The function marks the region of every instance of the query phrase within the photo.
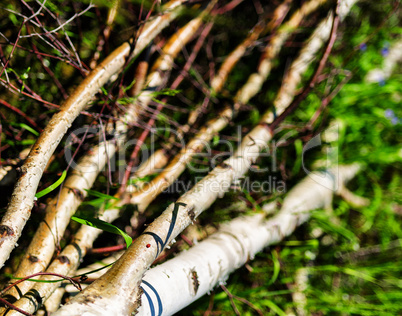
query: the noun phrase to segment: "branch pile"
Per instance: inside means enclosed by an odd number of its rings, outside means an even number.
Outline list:
[[[119,98],[126,96],[129,101],[111,109],[106,119],[100,115],[96,119],[106,126],[99,144],[91,143],[76,165],[67,167],[68,175],[59,192],[46,202],[45,215],[9,283],[42,271],[49,274],[34,277],[42,282],[23,282],[5,291],[3,315],[34,314],[49,298],[58,309],[64,289],[60,290],[60,275],[73,277],[102,230],[84,225],[71,236],[68,226],[71,218],[79,209],[102,172],[131,138],[133,125],[143,127],[143,132],[136,134],[138,140],[123,177],[111,200],[96,211],[94,217],[108,223],[123,218],[123,208],[129,205],[136,209],[129,222],[137,223],[151,212],[149,206],[186,171],[197,155],[205,150],[224,129],[229,129],[238,116],[262,90],[277,62],[286,43],[297,35],[297,31],[308,19],[314,27],[286,71],[272,106],[263,109],[258,123],[248,127],[248,134],[239,141],[239,145],[228,157],[165,209],[158,204],[153,220],[143,232],[139,230],[131,246],[121,255],[108,258],[107,263],[116,261],[112,267],[57,311],[53,315],[129,315],[137,311],[140,315],[173,314],[207,293],[264,248],[282,240],[308,219],[312,210],[328,207],[331,203],[335,185],[339,185],[336,193],[363,205],[366,201],[353,196],[344,186],[361,167],[350,165],[311,174],[288,193],[278,213],[271,218],[264,213],[232,219],[196,246],[159,266],[151,268],[152,264],[170,245],[174,245],[177,237],[203,213],[208,211],[218,198],[223,196],[257,163],[262,152],[268,150],[280,124],[299,106],[319,81],[337,36],[339,26],[356,0],[309,0],[298,7],[295,1],[286,0],[269,13],[260,12],[259,20],[243,39],[221,58],[222,63],[215,73],[212,44],[208,39],[219,27],[220,19],[243,5],[240,1],[232,1],[224,5],[217,1],[201,4],[183,0],[173,0],[158,8],[159,12],[152,14],[155,2],[144,23],[140,25],[132,38],[113,51],[96,67],[104,42],[109,40],[114,20],[121,9],[117,0],[109,10],[107,24],[93,57],[89,61],[92,70],[74,90],[43,130],[24,162],[8,206],[0,224],[0,268],[5,264],[20,237],[33,209],[37,190],[43,175],[76,118],[90,108],[103,86],[114,81],[119,88]],[[161,116],[177,127],[177,135],[161,137],[161,145],[131,174],[131,168],[137,160],[141,146],[149,141],[148,135],[159,122]],[[256,53],[257,47],[262,51],[256,67],[233,93],[228,93],[232,74],[250,52]],[[195,91],[189,95],[202,95],[203,100],[191,101],[182,96],[183,103],[192,103],[191,109],[183,109],[175,104],[177,90],[183,81]],[[196,63],[204,45],[210,71],[202,76]],[[183,16],[187,20],[166,39],[170,24]],[[126,88],[121,88],[129,76],[132,64],[138,68]],[[186,144],[177,149],[176,138],[186,139]],[[69,242],[60,250],[60,242],[67,233]],[[164,95],[166,87],[173,91],[174,98]],[[315,69],[309,80],[305,79],[307,70]],[[184,124],[166,118],[164,111]],[[186,56],[186,62],[181,66],[181,56]],[[160,54],[157,58],[149,57],[151,53]]]

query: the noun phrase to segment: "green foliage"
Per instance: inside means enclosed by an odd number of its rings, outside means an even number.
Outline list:
[[[54,183],[45,189],[35,194],[35,196],[37,199],[42,197],[53,191],[55,189],[60,185],[61,185],[65,178],[66,178],[67,172],[65,169],[62,174],[58,180]]]

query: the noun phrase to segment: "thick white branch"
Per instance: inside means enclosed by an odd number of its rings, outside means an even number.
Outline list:
[[[331,170],[324,173],[316,172],[310,174],[293,189],[288,194],[279,213],[270,219],[265,219],[263,214],[237,218],[221,226],[218,232],[174,258],[146,272],[141,285],[144,292],[141,306],[138,311],[138,315],[172,315],[211,291],[220,283],[225,281],[231,273],[243,265],[266,247],[276,243],[293,233],[296,228],[308,219],[312,210],[327,207],[331,202],[334,191],[328,188],[335,186],[338,181],[343,185],[354,176],[360,167],[356,165],[340,166],[333,175]]]

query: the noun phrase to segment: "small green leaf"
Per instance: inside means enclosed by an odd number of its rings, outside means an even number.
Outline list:
[[[124,238],[128,249],[132,242],[132,238],[127,234],[123,231],[117,227],[111,224],[99,219],[86,217],[79,217],[73,216],[71,219],[81,224],[96,228],[112,233],[120,235]]]
[[[39,136],[39,133],[31,127],[26,124],[22,123],[15,123],[11,122],[10,124],[13,126],[17,126],[25,129],[30,132],[36,136]]]
[[[280,270],[280,263],[278,257],[279,257],[277,252],[275,250],[272,252],[272,256],[274,268],[273,274],[272,276],[269,284],[273,284],[276,280],[278,277]]]
[[[29,74],[30,68],[29,66],[26,71],[27,72],[25,72],[21,75],[21,79],[25,80],[29,78]]]
[[[67,172],[68,171],[64,170],[60,178],[54,183],[47,188],[37,193],[36,194],[35,196],[37,199],[40,198],[49,193],[55,189],[63,182],[66,177]]]
[[[297,139],[294,143],[295,148],[296,152],[296,157],[297,157],[295,161],[292,169],[292,173],[293,175],[297,174],[300,170],[300,169],[302,162],[302,158],[303,144],[301,140],[299,139]]]
[[[112,199],[115,200],[119,200],[119,199],[113,196],[102,193],[97,191],[85,189],[86,192],[90,195],[106,200]]]
[[[214,146],[218,145],[220,140],[220,136],[218,135],[214,135],[213,138],[213,146]]]
[[[103,87],[100,88],[102,92],[106,97],[108,95],[108,91]]]

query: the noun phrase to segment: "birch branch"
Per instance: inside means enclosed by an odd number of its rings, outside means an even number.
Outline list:
[[[272,135],[265,125],[272,123],[273,117],[272,113],[267,112],[260,124],[247,135],[234,155],[213,170],[175,203],[171,204],[145,231],[142,235],[137,238],[126,252],[107,273],[88,287],[71,301],[59,310],[55,315],[72,315],[87,312],[95,313],[101,311],[106,314],[113,312],[124,314],[130,313],[138,308],[141,292],[138,288],[143,274],[154,260],[166,246],[173,242],[175,237],[190,224],[193,220],[213,203],[218,197],[223,196],[233,182],[243,176],[250,166],[257,158],[260,152],[272,137]],[[284,106],[276,110],[279,114],[286,110]],[[345,15],[348,10],[339,10]],[[310,38],[309,42],[315,39]],[[344,1],[344,5],[349,4]],[[105,287],[109,290],[104,291]]]
[[[50,205],[44,222],[40,225],[28,250],[27,255],[22,261],[15,277],[26,276],[45,269],[49,263],[55,249],[54,238],[58,240],[62,237],[71,217],[86,195],[85,189],[89,189],[95,180],[97,175],[105,166],[109,157],[113,156],[118,146],[123,144],[126,139],[127,125],[138,117],[135,108],[140,106],[143,108],[151,101],[154,89],[144,90],[138,98],[136,104],[129,107],[126,116],[116,122],[117,142],[107,142],[90,150],[90,155],[86,156],[77,166],[66,182],[59,197],[56,197]],[[205,15],[213,8],[213,3],[198,17],[191,21],[171,38],[165,46],[161,55],[147,79],[149,87],[158,87],[163,83],[173,64],[173,60],[183,47],[191,38],[202,22]],[[58,271],[62,274],[67,274],[77,268],[81,258],[92,245],[93,241],[103,231],[85,226],[80,229],[75,238],[75,245],[65,250],[53,264],[49,267],[48,271]],[[53,283],[42,284],[34,284],[30,282],[23,282],[17,289],[12,289],[8,294],[8,299],[14,301],[11,296],[18,297],[20,293],[26,292],[35,285],[34,291],[41,293],[42,299],[58,285]],[[152,173],[164,161],[157,156],[153,156],[149,163],[139,169],[137,176]],[[120,212],[118,207],[101,214],[100,219],[110,222],[116,219]],[[24,310],[33,312],[38,305],[29,298],[27,307],[23,299],[16,303]],[[82,250],[80,256],[73,256],[72,252],[77,254],[77,247]],[[120,201],[118,206],[123,206]],[[43,277],[44,281],[49,278]],[[64,271],[67,267],[68,271]]]
[[[334,191],[331,187],[344,186],[359,170],[359,165],[353,164],[322,172],[312,172],[291,190],[283,201],[283,205],[279,212],[270,219],[266,219],[264,214],[240,217],[222,225],[218,231],[187,251],[181,253],[174,258],[149,270],[145,275],[141,286],[144,292],[141,298],[141,306],[138,310],[138,315],[171,315],[178,312],[204,295],[210,292],[220,283],[225,282],[231,273],[242,266],[269,245],[275,244],[292,234],[297,227],[308,220],[312,210],[324,208],[331,204]],[[219,267],[219,269],[211,269],[211,267]]]
[[[27,159],[21,169],[21,175],[16,184],[9,204],[7,210],[0,223],[0,268],[4,265],[22,232],[24,226],[30,215],[36,191],[44,170],[51,156],[72,123],[79,114],[85,107],[94,94],[113,76],[122,70],[130,53],[130,44],[126,42],[109,55],[101,64],[90,73],[67,100],[61,108],[59,112],[54,115],[34,145]],[[136,43],[135,49],[130,56],[137,56],[159,32],[169,24],[179,13],[180,6],[184,0],[173,0],[165,6],[168,12],[163,15],[157,17],[146,24]]]

